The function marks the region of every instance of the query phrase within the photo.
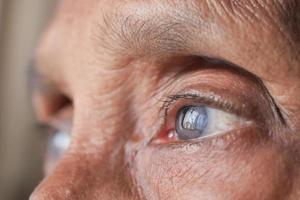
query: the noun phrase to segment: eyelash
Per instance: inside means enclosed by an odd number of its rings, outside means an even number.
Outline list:
[[[240,110],[237,107],[233,106],[233,103],[227,100],[225,100],[219,96],[210,94],[208,94],[202,93],[204,94],[197,93],[199,94],[193,93],[187,93],[183,94],[179,94],[167,96],[163,101],[163,104],[160,110],[160,113],[164,113],[163,114],[162,118],[164,119],[164,123],[167,118],[169,113],[169,111],[175,103],[179,100],[184,99],[196,101],[200,104],[202,104],[219,109],[236,114],[240,114]]]

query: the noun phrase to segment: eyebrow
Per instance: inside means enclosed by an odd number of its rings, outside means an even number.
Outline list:
[[[295,0],[283,1],[272,1],[271,3],[265,2],[261,3],[258,1],[216,0],[196,2],[198,1],[169,1],[153,3],[140,3],[135,6],[124,4],[119,6],[115,11],[103,16],[104,23],[100,23],[98,27],[101,33],[96,37],[107,50],[116,51],[130,51],[136,54],[148,54],[189,53],[195,38],[204,40],[216,32],[221,31],[219,24],[214,21],[225,19],[230,20],[234,23],[240,21],[252,24],[258,28],[265,28],[269,27],[268,23],[273,22],[275,27],[285,35],[284,39],[291,40],[292,45],[300,43],[299,34],[300,36],[300,10],[299,1]]]
[[[181,53],[187,50],[189,41],[194,30],[201,25],[202,31],[204,31],[205,25],[200,23],[203,21],[199,15],[201,14],[193,3],[181,2],[175,7],[179,9],[174,10],[174,5],[165,4],[158,9],[157,4],[150,4],[138,5],[142,13],[134,12],[127,10],[133,10],[123,5],[119,6],[113,13],[103,14],[103,23],[99,23],[96,39],[101,42],[102,46],[115,53],[117,51],[129,51],[134,54],[165,54],[179,52]],[[189,14],[185,11],[190,10]]]

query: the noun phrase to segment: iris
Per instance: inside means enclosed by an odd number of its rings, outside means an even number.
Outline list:
[[[181,108],[177,114],[176,124],[176,128],[177,136],[179,139],[186,140],[198,138],[204,135],[206,129],[208,124],[208,116],[207,107],[205,106],[186,106],[182,108]]]

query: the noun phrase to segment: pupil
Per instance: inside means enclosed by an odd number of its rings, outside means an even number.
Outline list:
[[[179,112],[177,118],[176,128],[179,139],[184,139],[184,140],[197,138],[202,136],[203,132],[204,132],[207,125],[208,118],[207,111],[206,107],[202,106],[189,106],[182,108]]]

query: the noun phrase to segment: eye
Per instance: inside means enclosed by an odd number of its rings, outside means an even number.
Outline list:
[[[46,155],[45,167],[45,171],[47,175],[48,174],[54,169],[58,162],[63,156],[65,152],[69,146],[70,142],[70,134],[63,131],[57,131],[51,135],[49,139]]]
[[[182,96],[182,95],[165,105],[164,127],[150,142],[154,144],[163,144],[171,142],[196,140],[226,134],[230,132],[242,130],[244,128],[249,127],[253,121],[241,116],[238,111],[233,108],[229,102],[228,103],[220,98],[216,98],[221,102],[210,102],[204,99],[208,98],[199,98],[193,95],[188,95]],[[200,101],[208,103],[198,103],[194,101]],[[171,105],[173,104],[180,104],[178,105]]]
[[[215,135],[223,133],[235,128],[240,124],[244,122],[244,120],[233,114],[227,113],[223,111],[206,106],[200,105],[202,106],[186,106],[180,109],[177,114],[175,123],[177,139],[182,140],[187,140],[201,138]]]
[[[215,135],[223,133],[231,130],[235,128],[245,122],[245,120],[235,115],[213,108],[203,105],[198,106],[185,106],[178,111],[176,115],[176,119],[175,125],[176,135],[177,139],[182,140],[188,140],[206,137]],[[169,134],[174,134],[173,132]]]

